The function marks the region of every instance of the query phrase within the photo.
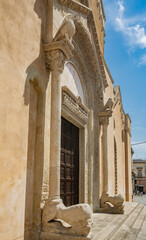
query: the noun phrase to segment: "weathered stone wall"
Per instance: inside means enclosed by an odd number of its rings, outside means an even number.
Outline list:
[[[45,82],[46,76],[44,68],[44,57],[40,45],[43,30],[41,24],[45,15],[45,10],[44,1],[39,1],[33,0],[27,1],[19,0],[21,1],[14,0],[16,1],[1,1],[0,6],[0,13],[1,17],[0,26],[0,31],[1,35],[0,42],[1,47],[0,54],[0,69],[1,75],[0,86],[0,97],[1,95],[0,108],[1,113],[0,122],[0,155],[1,163],[0,172],[1,183],[0,208],[1,213],[0,228],[0,239],[6,240],[23,239],[24,231],[25,200],[26,188],[26,168],[29,181],[29,187],[28,191],[30,196],[28,200],[29,204],[27,206],[30,212],[27,217],[28,221],[27,227],[29,228],[31,224],[32,208],[32,198],[33,190],[32,183],[33,175],[32,170],[34,162],[34,141],[35,129],[36,107],[37,95],[34,89],[31,90],[29,81],[30,79],[39,78]],[[30,161],[27,166],[27,156]],[[28,140],[28,136],[33,139]],[[28,111],[31,107],[31,112]],[[29,175],[32,175],[30,179]]]

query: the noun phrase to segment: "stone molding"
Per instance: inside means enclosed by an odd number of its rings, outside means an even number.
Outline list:
[[[101,51],[98,38],[98,34],[97,33],[95,24],[94,19],[93,12],[89,15],[89,19],[90,23],[93,33],[94,41],[95,45],[98,58],[99,62],[100,69],[102,78],[103,84],[105,88],[109,86],[108,82],[107,81],[106,75],[104,67],[105,64],[103,58],[104,60],[104,58]]]
[[[62,107],[68,110],[73,115],[77,118],[83,123],[86,124],[88,120],[88,114],[89,110],[82,104],[81,99],[80,97],[77,98],[66,86],[64,87],[62,87]]]
[[[125,113],[123,109],[122,100],[120,88],[120,86],[116,85],[114,88],[114,96],[115,94],[114,101],[114,107],[113,105],[114,109],[119,101],[120,106],[121,118],[123,126],[125,125]]]
[[[73,0],[57,0],[59,3],[67,7],[68,8],[69,8],[75,11],[79,12],[88,16],[92,11],[91,9],[80,3]]]
[[[97,6],[100,7],[100,15],[104,21],[105,23],[106,19],[104,9],[102,0],[97,0]]]

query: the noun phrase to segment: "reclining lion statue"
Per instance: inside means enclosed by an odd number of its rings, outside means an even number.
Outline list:
[[[115,213],[119,213],[123,214],[124,212],[124,199],[122,195],[121,194],[113,195],[114,196],[107,194],[109,193],[105,192],[102,194],[101,201],[101,207],[106,209],[108,212]]]
[[[89,205],[87,204],[79,204],[68,207],[67,207],[63,204],[61,199],[53,199],[55,200],[48,201],[45,205],[43,210],[42,221],[42,231],[44,232],[62,234],[67,234],[80,236],[85,237],[90,233],[92,222],[92,211]]]

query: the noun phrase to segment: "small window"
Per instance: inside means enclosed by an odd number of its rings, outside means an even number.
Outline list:
[[[138,176],[139,178],[142,177],[142,170],[138,170]]]

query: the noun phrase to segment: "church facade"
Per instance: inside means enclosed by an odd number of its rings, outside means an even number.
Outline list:
[[[123,201],[132,201],[131,152],[131,119],[123,110],[120,87],[116,86],[104,58],[105,16],[102,0],[38,0],[1,2],[0,10],[2,18],[0,25],[1,37],[0,42],[2,47],[0,51],[0,66],[1,72],[0,93],[1,122],[0,127],[1,185],[0,196],[1,206],[0,237],[4,240],[13,240],[18,239],[22,240],[51,239],[63,234],[69,234],[89,239],[90,228],[89,224],[92,217],[92,212],[124,213]],[[74,233],[62,227],[58,232],[59,223],[51,223],[56,219],[61,219],[73,226]],[[86,226],[81,230],[76,226],[80,220]],[[61,239],[70,239],[65,237]]]

